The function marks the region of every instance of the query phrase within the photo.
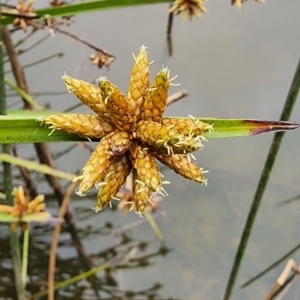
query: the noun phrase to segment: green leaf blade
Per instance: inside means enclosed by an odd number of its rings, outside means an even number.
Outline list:
[[[0,116],[0,144],[29,143],[54,142],[87,141],[87,139],[58,130],[52,130],[40,121],[42,113],[29,111],[11,111],[8,116]],[[271,121],[248,119],[226,119],[204,118],[196,118],[203,122],[213,125],[213,129],[211,132],[204,135],[207,139],[218,138],[226,138],[251,136],[263,133],[291,130],[298,128],[299,124],[294,122],[278,121]],[[44,115],[55,114],[58,112],[43,112]]]

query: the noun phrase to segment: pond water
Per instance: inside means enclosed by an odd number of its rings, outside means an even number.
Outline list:
[[[133,60],[131,54],[144,44],[148,47],[149,57],[155,61],[151,64],[152,77],[163,65],[169,67],[172,75],[180,75],[174,82],[180,82],[180,87],[172,87],[170,93],[186,88],[188,97],[167,108],[166,116],[186,116],[190,114],[196,117],[279,119],[300,54],[299,18],[300,4],[298,0],[282,1],[278,0],[268,1],[263,5],[248,0],[239,11],[227,1],[209,1],[206,5],[208,12],[199,19],[184,22],[178,17],[174,19],[172,39],[173,45],[173,56],[168,56],[166,40],[167,4],[144,6],[133,8],[110,10],[77,16],[75,23],[64,29],[114,54],[117,58],[109,70],[96,68],[90,64],[88,57],[92,51],[85,46],[58,33],[40,46],[21,56],[21,60],[25,64],[57,52],[64,52],[64,56],[39,66],[26,70],[31,91],[64,91],[61,75],[65,72],[71,76],[94,82],[100,76],[106,76],[125,92]],[[148,288],[156,282],[163,284],[158,300],[170,297],[189,300],[204,299],[210,300],[222,299],[238,244],[246,219],[272,139],[274,134],[266,134],[254,137],[208,140],[203,151],[195,154],[198,164],[209,170],[207,187],[190,182],[167,170],[163,171],[165,178],[172,182],[167,188],[169,196],[162,201],[156,221],[165,239],[165,245],[173,250],[163,257],[155,257],[150,261],[154,264],[146,268],[129,270],[119,270],[117,276],[120,290],[142,290]],[[299,224],[300,202],[296,201],[288,205],[278,207],[278,203],[300,193],[300,171],[299,164],[300,130],[294,130],[286,133],[259,210],[231,299],[263,299],[271,288],[287,261],[248,287],[241,290],[240,285],[267,267],[300,242]],[[75,216],[77,227],[82,228],[88,225],[91,229],[102,227],[109,220],[116,226],[134,225],[128,232],[133,238],[150,241],[150,250],[156,251],[159,245],[147,222],[140,222],[138,216],[132,213],[125,217],[119,212],[107,211],[82,221]],[[57,161],[57,166],[64,171],[75,172],[82,168],[89,155],[85,149],[78,148]],[[87,253],[93,254],[118,242],[118,238],[96,234],[82,240]],[[49,104],[52,110],[62,110],[79,103],[71,94],[37,97],[41,104]],[[88,196],[72,202],[72,209],[93,207],[94,199]],[[63,245],[59,252],[61,259],[66,259],[67,274],[70,266],[67,262],[76,255],[72,248]],[[294,285],[284,299],[300,299],[300,289]],[[291,120],[300,121],[299,101],[294,108]],[[52,150],[61,151],[67,144],[52,144]],[[73,299],[94,299],[91,293]],[[29,155],[29,146],[22,145],[20,150]],[[292,256],[299,264],[300,253],[296,252]],[[32,37],[28,44],[42,36],[45,32]],[[45,183],[39,192],[50,192]],[[86,107],[80,107],[76,112],[87,112]]]

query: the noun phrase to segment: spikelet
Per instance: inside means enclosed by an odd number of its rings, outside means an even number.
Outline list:
[[[131,137],[129,133],[125,131],[119,131],[117,129],[111,139],[111,151],[110,151],[112,155],[120,155],[122,154],[129,149],[131,142]]]
[[[112,123],[120,130],[133,131],[134,129],[134,125],[137,119],[136,112],[136,104],[134,101],[130,101],[123,95],[119,89],[104,77],[100,77],[98,80],[99,87],[101,92],[101,96],[103,97],[108,113],[109,112]]]
[[[0,212],[2,213],[6,213],[11,214],[13,211],[13,207],[9,205],[1,205],[0,203]]]
[[[130,149],[130,159],[133,167],[137,172],[140,179],[146,186],[151,188],[154,193],[160,193],[162,189],[161,182],[161,176],[157,167],[156,161],[153,156],[149,154],[147,149],[139,145],[134,144]]]
[[[81,196],[85,195],[97,182],[101,180],[107,171],[108,168],[112,162],[113,158],[110,153],[111,147],[111,141],[114,131],[104,137],[99,143],[91,155],[88,161],[83,169],[83,174],[73,179],[73,181],[80,181],[79,188],[76,193]]]
[[[27,212],[28,214],[42,211],[44,210],[46,205],[45,206],[44,199],[44,195],[39,195],[36,197],[31,201],[28,204]]]
[[[188,119],[178,118],[173,118],[167,117],[162,120],[162,124],[171,128],[186,136],[200,136],[208,132],[212,131],[213,128],[212,125],[205,123],[197,119],[193,118]]]
[[[144,120],[138,122],[138,126],[136,131],[136,135],[141,141],[149,146],[159,150],[167,152],[168,154],[179,153],[187,153],[192,152],[202,147],[201,139],[190,136],[185,136],[181,134],[175,130],[170,126],[166,126],[162,124],[150,121],[142,121]]]
[[[189,157],[187,155],[177,154],[172,155],[168,155],[161,153],[156,152],[155,155],[157,159],[180,175],[188,179],[207,185],[207,181],[204,177],[203,174],[209,172],[207,171],[202,170],[204,169],[198,167],[194,162],[190,161]]]
[[[57,114],[55,115],[51,115],[43,117],[42,120],[44,122],[48,125],[50,129],[57,130],[62,130],[67,132],[71,134],[77,134],[78,136],[92,138],[102,138],[109,133],[115,130],[114,126],[104,118],[97,116],[82,114]]]
[[[14,188],[12,192],[12,196],[14,197],[14,201],[15,205],[22,206],[22,207],[26,206],[27,208],[28,200],[24,193],[23,187],[21,186],[17,187],[19,188]]]
[[[117,157],[109,167],[103,179],[103,183],[102,183],[97,196],[97,203],[95,211],[99,211],[103,209],[111,200],[111,198],[115,196],[125,181],[131,170],[130,163],[125,154]]]
[[[146,94],[144,103],[141,116],[141,119],[151,121],[157,122],[161,122],[162,117],[164,113],[168,96],[169,82],[169,74],[170,72],[168,68],[163,68],[165,69],[160,70],[156,76],[150,88],[148,93]]]
[[[106,108],[101,96],[99,88],[98,88],[92,84],[78,79],[73,78],[67,75],[63,75],[62,78],[66,85],[68,92],[72,92],[80,101],[91,108],[94,112],[100,116],[107,118],[109,121],[109,115],[106,111]]]
[[[134,203],[132,207],[137,213],[141,216],[145,209],[146,209],[147,205],[151,198],[151,188],[150,188],[142,181],[141,180],[136,170],[133,170],[133,199]]]
[[[127,95],[128,101],[135,101],[136,105],[135,113],[137,117],[139,116],[142,108],[143,102],[143,98],[145,94],[148,90],[149,84],[149,63],[147,55],[146,47],[142,46],[137,56],[134,56],[134,64],[132,69],[131,74],[128,90],[128,94]]]

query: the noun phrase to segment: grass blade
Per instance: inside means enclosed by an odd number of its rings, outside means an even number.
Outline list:
[[[271,172],[279,149],[285,132],[279,132],[275,134],[259,181],[252,203],[243,231],[240,242],[234,260],[230,275],[228,281],[223,299],[226,300],[230,299],[230,298],[241,263],[251,232],[255,219],[257,213]],[[300,60],[299,60],[293,80],[282,112],[281,119],[285,121],[289,119],[293,108],[297,98],[300,86]]]
[[[4,144],[11,143],[30,143],[51,142],[74,141],[87,141],[87,139],[78,137],[77,135],[73,135],[57,130],[53,131],[36,119],[41,118],[41,114],[37,112],[23,111],[12,111],[9,116],[0,116],[0,143]],[[200,120],[213,125],[214,130],[210,133],[205,134],[206,139],[250,136],[267,132],[271,132],[287,130],[291,130],[297,128],[299,124],[291,122],[263,121],[257,120],[224,119],[203,118],[196,118]],[[52,114],[56,112],[45,112],[44,115]]]

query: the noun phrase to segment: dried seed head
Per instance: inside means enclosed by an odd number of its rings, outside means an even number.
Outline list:
[[[80,181],[79,188],[76,193],[81,196],[85,195],[96,183],[102,179],[111,163],[112,163],[113,157],[110,153],[111,144],[111,140],[114,133],[114,131],[104,137],[99,143],[91,155],[88,161],[83,169],[83,174],[77,177],[72,181]]]
[[[101,96],[99,88],[98,88],[92,84],[78,79],[73,78],[67,75],[62,76],[62,78],[65,83],[68,90],[68,92],[72,92],[78,99],[86,105],[90,107],[94,112],[100,116],[107,118],[109,121],[109,115],[106,111],[106,108]]]
[[[163,153],[155,152],[154,154],[157,159],[180,175],[188,179],[207,185],[207,181],[204,177],[203,174],[208,172],[207,171],[203,171],[203,169],[198,167],[195,163],[191,162],[191,160],[186,155],[178,154],[171,155],[167,155]]]
[[[110,82],[104,77],[100,77],[98,80],[100,91],[106,105],[107,111],[109,112],[112,123],[120,130],[132,131],[134,129],[134,125],[137,119],[136,112],[136,103],[125,98],[125,97],[117,87]]]
[[[115,130],[115,128],[112,124],[102,117],[83,114],[59,114],[55,115],[44,116],[41,120],[48,125],[50,129],[58,130],[62,130],[67,132],[71,134],[77,134],[78,136],[90,138],[102,138],[109,133]]]
[[[120,155],[122,156],[117,157],[109,167],[103,179],[103,183],[100,188],[97,197],[97,203],[96,210],[98,211],[102,210],[104,206],[110,203],[112,197],[114,197],[124,183],[131,170],[130,163],[125,155]]]
[[[133,168],[136,170],[140,180],[148,187],[150,187],[153,192],[157,193],[161,193],[162,188],[161,181],[161,175],[158,170],[156,162],[153,156],[149,154],[147,149],[139,145],[134,144],[130,149],[130,158]]]
[[[168,68],[163,68],[165,69],[160,70],[156,76],[150,88],[148,93],[146,94],[144,103],[141,116],[141,119],[151,121],[157,122],[161,122],[162,117],[164,113],[168,96],[169,82],[170,84],[169,77],[170,72]]]
[[[132,101],[136,103],[135,113],[138,118],[143,104],[143,98],[149,87],[149,63],[147,55],[146,47],[142,46],[137,56],[134,56],[134,64],[131,73],[127,97],[128,101]]]
[[[191,21],[194,16],[200,17],[201,13],[199,12],[205,13],[206,9],[203,5],[203,3],[207,1],[205,0],[176,0],[173,4],[169,10],[169,13],[173,13],[173,12],[177,14],[183,13],[182,18],[184,21],[188,16]]]

